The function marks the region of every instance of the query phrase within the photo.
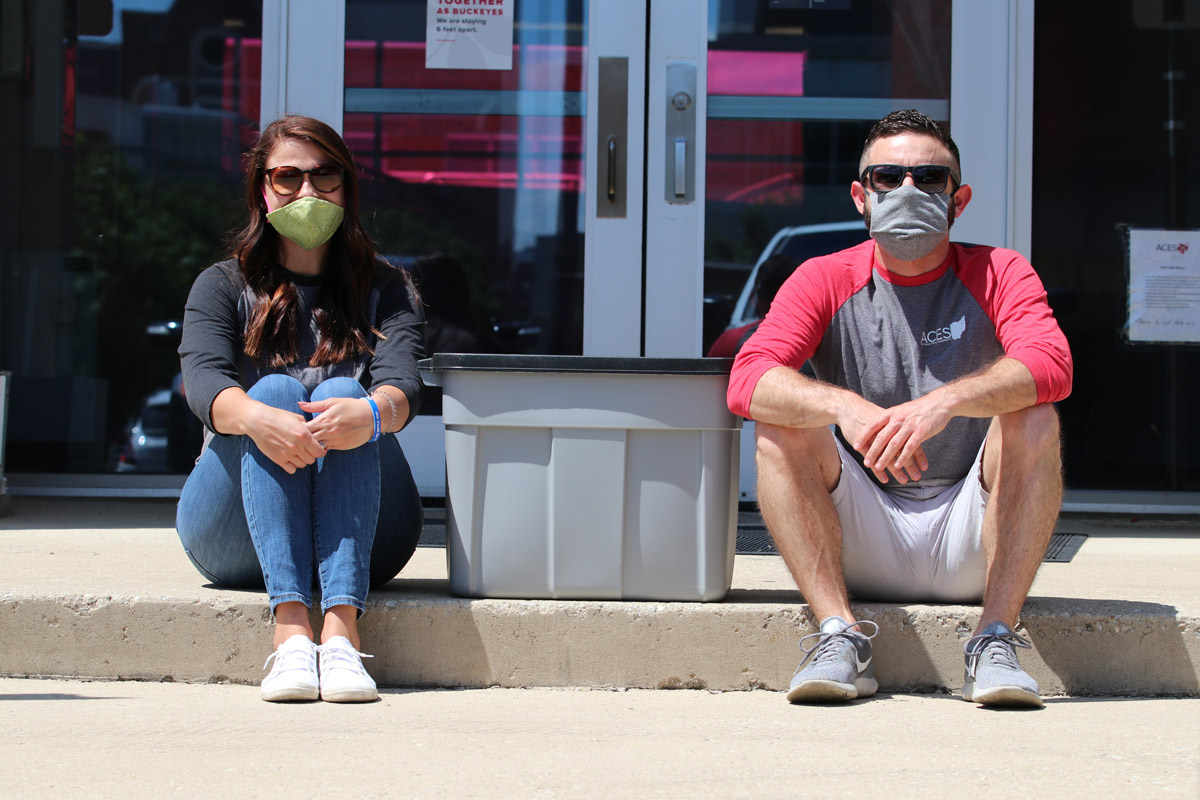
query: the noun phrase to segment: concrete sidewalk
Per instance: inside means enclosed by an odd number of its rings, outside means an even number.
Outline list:
[[[377,703],[355,706],[263,703],[254,687],[0,679],[0,794],[7,798],[119,798],[123,800],[226,797],[587,798],[920,798],[1195,798],[1200,795],[1200,699],[1108,699],[1050,698],[1042,711],[988,711],[946,696],[883,695],[847,706],[791,707],[775,692],[527,690],[391,690]]]
[[[382,685],[417,687],[550,686],[739,689],[785,689],[798,660],[797,638],[813,629],[811,618],[778,556],[738,556],[732,592],[723,603],[470,600],[448,596],[444,550],[422,548],[400,577],[373,595],[363,623],[364,650],[375,655],[370,671]],[[269,610],[263,593],[212,589],[186,560],[173,529],[174,503],[20,497],[13,514],[0,522],[0,675],[85,677],[258,683],[270,643]],[[1035,648],[1020,655],[1047,695],[1200,695],[1200,532],[1194,519],[1129,521],[1066,518],[1059,530],[1084,530],[1090,536],[1070,564],[1043,564],[1022,619]],[[855,611],[879,623],[875,664],[883,691],[957,691],[962,681],[962,645],[978,618],[978,607],[862,604]]]

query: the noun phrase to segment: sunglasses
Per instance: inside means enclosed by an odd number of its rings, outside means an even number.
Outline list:
[[[341,187],[343,179],[343,171],[340,166],[329,164],[320,164],[309,170],[302,170],[293,166],[279,166],[266,170],[266,175],[273,190],[281,196],[291,196],[301,189],[306,175],[316,191],[323,193],[333,192]]]
[[[954,177],[955,183],[959,183],[958,178],[952,175],[951,168],[946,166],[933,164],[910,166],[890,164],[869,165],[860,176],[860,182],[869,185],[874,191],[885,192],[897,189],[902,185],[907,174],[911,174],[916,187],[927,193],[940,193],[945,189],[949,180]]]

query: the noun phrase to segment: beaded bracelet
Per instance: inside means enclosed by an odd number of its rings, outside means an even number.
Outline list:
[[[380,438],[381,432],[381,421],[378,407],[372,396],[367,396],[366,399],[372,411],[373,419],[373,434],[369,442],[376,442]]]
[[[395,402],[388,393],[381,391],[376,392],[387,401],[390,409],[390,413],[389,424],[385,430],[385,432],[392,432],[388,429],[395,427],[396,419],[397,421],[398,411]]]

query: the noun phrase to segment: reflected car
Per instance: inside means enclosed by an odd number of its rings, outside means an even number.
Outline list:
[[[117,446],[115,472],[169,472],[168,448],[170,424],[170,409],[172,390],[162,389],[151,393],[145,398],[132,418]]]
[[[858,245],[870,237],[861,217],[850,221],[787,227],[780,230],[775,234],[759,256],[740,293],[727,328],[740,327],[754,322],[758,319],[754,289],[759,269],[764,261],[777,254],[784,254],[794,258],[796,266],[811,258],[826,255]]]

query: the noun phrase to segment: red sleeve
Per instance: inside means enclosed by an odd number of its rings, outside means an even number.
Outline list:
[[[725,330],[713,343],[706,355],[707,357],[722,358],[728,358],[736,356],[741,338],[755,323],[749,324]]]
[[[763,374],[779,365],[798,370],[816,351],[836,311],[851,295],[865,284],[870,274],[874,241],[869,241],[848,250],[803,262],[787,280],[776,295],[764,320],[739,351],[732,369],[727,397],[728,406],[733,413],[750,418],[749,410],[754,391]]]
[[[1073,377],[1073,363],[1068,343],[1049,306],[1045,289],[1030,263],[1017,252],[1001,248],[965,247],[959,249],[955,269],[960,280],[992,320],[1006,356],[1022,362],[1032,373],[1037,389],[1038,403],[1055,402],[1070,395]]]

